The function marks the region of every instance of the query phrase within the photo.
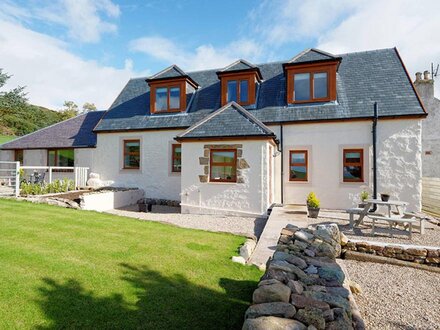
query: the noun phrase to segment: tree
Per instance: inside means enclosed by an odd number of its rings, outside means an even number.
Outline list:
[[[28,100],[26,97],[27,93],[24,92],[25,86],[19,86],[11,90],[4,92],[5,91],[0,92],[0,108],[9,109],[19,107],[23,107],[27,105]],[[1,89],[12,76],[3,72],[3,69],[0,68],[0,87]]]
[[[78,105],[75,102],[71,101],[65,101],[63,105],[63,107],[60,112],[61,114],[62,120],[64,120],[77,116],[79,111]]]
[[[82,107],[82,113],[87,113],[92,111],[96,111],[97,109],[96,105],[93,103],[86,102]]]

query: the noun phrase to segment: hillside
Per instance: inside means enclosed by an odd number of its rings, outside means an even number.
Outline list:
[[[22,106],[10,108],[0,108],[0,135],[13,136],[21,136],[61,121],[65,119],[65,113],[59,112],[38,106],[26,104]]]
[[[9,136],[4,135],[0,135],[0,145],[9,141],[15,138],[15,136],[11,136],[7,135]]]

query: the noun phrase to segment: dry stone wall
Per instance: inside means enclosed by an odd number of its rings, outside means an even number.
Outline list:
[[[276,251],[267,264],[266,271],[253,294],[253,303],[246,312],[243,329],[347,329],[364,329],[365,327],[357,309],[345,278],[344,272],[335,260],[341,254],[340,233],[336,224],[329,225],[318,225],[315,230],[309,229],[303,229],[290,225],[282,230]]]

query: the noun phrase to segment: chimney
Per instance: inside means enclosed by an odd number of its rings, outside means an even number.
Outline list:
[[[416,74],[416,78],[414,82],[414,85],[416,89],[424,104],[427,105],[433,101],[434,99],[434,80],[430,78],[430,72],[426,70],[423,73],[423,80],[422,77],[422,73],[418,72]]]

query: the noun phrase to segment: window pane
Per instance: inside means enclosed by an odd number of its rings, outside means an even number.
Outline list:
[[[306,166],[291,166],[290,169],[290,175],[291,179],[304,179],[304,181],[307,177],[307,170]]]
[[[359,152],[347,152],[349,153],[345,153],[345,159],[346,163],[360,163],[361,161],[361,153]]]
[[[139,156],[133,155],[126,155],[124,158],[124,167],[129,168],[139,168],[140,165]]]
[[[291,153],[291,163],[306,163],[305,154],[306,153]]]
[[[139,168],[140,164],[140,142],[138,141],[125,141],[124,144],[124,168]]]
[[[315,73],[314,76],[314,98],[325,98],[328,96],[327,77],[327,73]]]
[[[236,167],[234,166],[212,166],[211,169],[211,179],[218,180],[222,180],[235,181],[236,179]]]
[[[237,81],[233,80],[231,80],[227,82],[227,102],[236,101],[237,101]]]
[[[22,166],[23,164],[23,150],[15,150],[15,161],[17,161],[21,163]]]
[[[180,87],[172,87],[174,88],[170,88],[170,109],[179,109],[180,107]]]
[[[215,163],[234,163],[234,152],[230,151],[215,151],[213,152],[212,153],[212,162]]]
[[[74,150],[70,149],[62,149],[57,151],[57,157],[58,159],[57,166],[66,166],[70,167],[74,166]]]
[[[48,155],[48,166],[56,166],[55,159],[55,151],[53,150],[49,150]]]
[[[305,100],[309,100],[311,98],[310,95],[310,74],[308,73],[302,73],[300,74],[295,74],[294,77],[294,100],[299,101]]]
[[[125,142],[125,145],[126,153],[130,153],[134,152],[139,153],[139,149],[140,145],[139,142],[135,141],[131,142]]]
[[[156,90],[156,94],[155,109],[157,111],[163,111],[168,109],[167,102],[167,95],[168,89],[165,87],[161,88],[157,88]]]
[[[241,80],[240,83],[240,102],[246,103],[247,101],[248,103],[248,81],[246,80]]]
[[[362,167],[360,166],[344,166],[344,179],[351,181],[356,181],[356,180],[360,181],[362,177]]]
[[[172,171],[175,172],[181,172],[181,146],[174,146],[173,149],[172,167]]]

